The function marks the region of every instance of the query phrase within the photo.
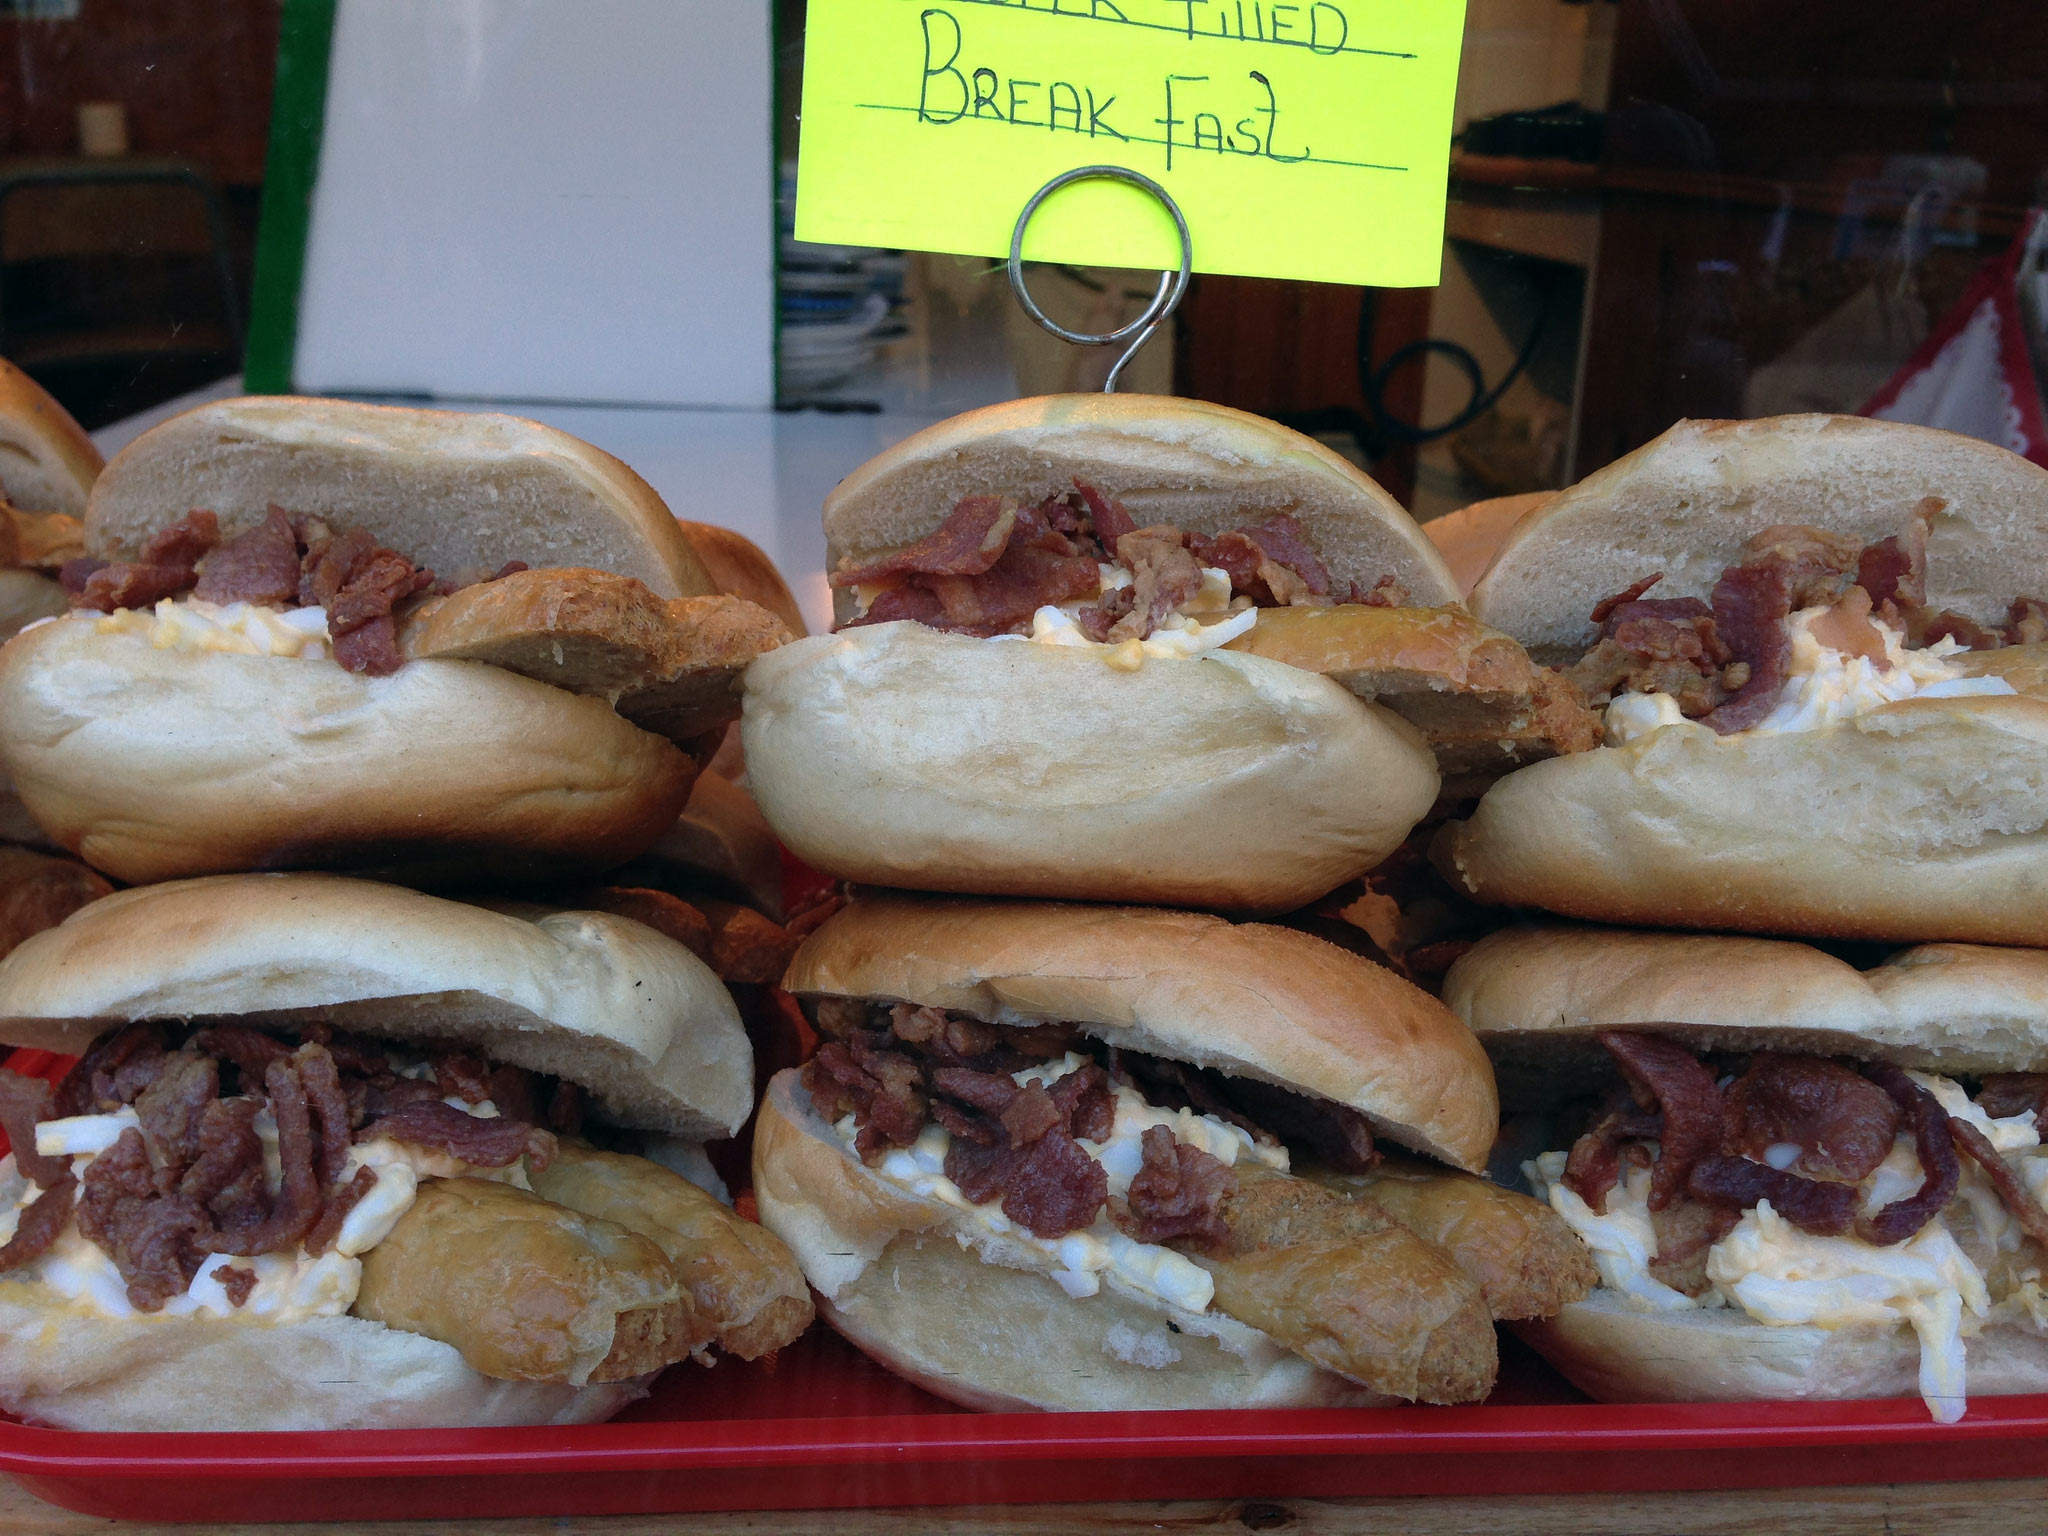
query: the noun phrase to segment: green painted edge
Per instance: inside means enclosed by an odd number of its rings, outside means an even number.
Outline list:
[[[290,393],[292,388],[299,307],[311,210],[323,133],[331,41],[338,0],[283,0],[263,193],[260,210],[249,334],[244,362],[244,388],[251,394]]]

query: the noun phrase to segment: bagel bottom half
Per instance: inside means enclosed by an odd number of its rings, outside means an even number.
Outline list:
[[[1658,1312],[1635,1310],[1613,1292],[1598,1289],[1586,1300],[1568,1305],[1553,1318],[1510,1325],[1573,1384],[1597,1400],[1621,1402],[1714,1402],[1792,1400],[1849,1400],[1918,1395],[1921,1347],[1911,1327],[1772,1325],[1755,1321],[1736,1308],[1705,1308]],[[1966,1341],[1970,1397],[2048,1392],[2048,1337],[2029,1329],[2001,1323]]]
[[[791,1247],[819,1296],[819,1310],[838,1331],[875,1360],[940,1397],[978,1409],[1128,1410],[1381,1404],[1394,1401],[1309,1364],[1257,1330],[1212,1312],[1198,1315],[1107,1288],[1088,1298],[1072,1298],[1041,1270],[1015,1267],[1023,1258],[978,1231],[972,1251],[947,1226],[950,1206],[904,1194],[876,1177],[846,1152],[790,1069],[773,1078],[757,1122],[753,1166],[760,1221]]]
[[[1218,652],[1194,659],[1153,659],[1128,672],[1107,665],[1100,650],[965,637],[897,621],[802,640],[760,657],[747,671],[743,733],[750,788],[777,835],[803,860],[846,879],[907,888],[1261,911],[1290,910],[1361,874],[1389,854],[1435,801],[1439,781],[1434,759],[1413,726],[1326,678],[1260,657]]]
[[[132,884],[267,867],[368,868],[455,878],[484,873],[513,877],[602,871],[638,855],[674,824],[687,801],[698,765],[672,744],[625,721],[608,705],[481,662],[412,660],[387,677],[359,676],[328,660],[157,649],[142,635],[99,632],[96,614],[36,627],[0,648],[0,761],[28,809],[55,840],[110,876]]]
[[[451,1345],[344,1314],[262,1326],[165,1315],[114,1320],[83,1315],[59,1295],[30,1280],[0,1281],[0,1406],[21,1418],[62,1428],[104,1432],[301,1430],[486,1426],[599,1422],[645,1394],[652,1377],[586,1386],[492,1379],[471,1370]]]
[[[1904,701],[1817,731],[1721,737],[1694,725],[1660,727],[1630,744],[1539,762],[1496,783],[1468,820],[1442,829],[1431,856],[1456,889],[1481,901],[1624,924],[1914,942],[1938,940],[2048,947],[2048,702],[2018,695]]]

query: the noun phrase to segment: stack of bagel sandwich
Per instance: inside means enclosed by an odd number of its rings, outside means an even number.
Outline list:
[[[791,636],[772,609],[723,592],[710,570],[733,551],[689,533],[627,467],[563,433],[512,418],[271,397],[204,405],[143,433],[93,480],[50,608],[0,648],[0,765],[43,836],[121,888],[23,941],[0,964],[0,1042],[79,1058],[55,1083],[0,1071],[0,1120],[14,1151],[0,1167],[0,1407],[43,1423],[127,1431],[580,1422],[613,1413],[679,1360],[766,1354],[802,1332],[813,1312],[802,1275],[782,1242],[729,1208],[703,1146],[738,1132],[754,1106],[754,1057],[735,1002],[710,963],[752,942],[746,922],[605,879],[688,826],[739,885],[762,877],[734,818],[692,794],[735,719],[744,666]]]
[[[2048,1390],[2048,1153],[2048,756],[2048,472],[1997,446],[1914,426],[1811,414],[1745,422],[1686,422],[1515,521],[1471,595],[1471,611],[1565,675],[1602,714],[1603,745],[1503,777],[1432,845],[1441,873],[1468,898],[1523,912],[1452,965],[1442,994],[1492,1053],[1532,1186],[1596,1253],[1601,1287],[1525,1333],[1594,1397],[1636,1401],[1922,1396],[1938,1420],[1960,1418],[1971,1395]]]
[[[748,668],[742,733],[749,785],[770,825],[797,856],[851,886],[849,901],[805,938],[784,981],[815,1023],[816,1054],[772,1079],[756,1124],[753,1176],[760,1220],[790,1245],[832,1326],[874,1358],[946,1398],[982,1408],[1190,1407],[1484,1399],[1497,1372],[1496,1318],[1542,1319],[1589,1292],[1596,1274],[1584,1247],[1551,1209],[1479,1178],[1498,1127],[1493,1074],[1472,1035],[1437,999],[1356,953],[1277,921],[1385,861],[1423,820],[1522,765],[1592,749],[1599,723],[1560,676],[1465,611],[1443,559],[1378,485],[1322,446],[1264,420],[1199,402],[1101,394],[1023,400],[939,423],[855,470],[823,507],[839,626],[765,654]]]

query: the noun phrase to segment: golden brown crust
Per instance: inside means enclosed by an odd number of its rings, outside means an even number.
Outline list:
[[[1412,726],[1323,678],[1258,657],[1222,652],[1194,660],[1147,660],[1138,671],[1116,671],[1092,651],[943,634],[913,623],[883,623],[799,641],[763,656],[747,672],[743,726],[750,789],[783,842],[813,866],[846,878],[893,886],[1258,911],[1288,911],[1365,872],[1391,852],[1436,799],[1435,762]]]
[[[737,531],[716,525],[679,518],[679,525],[720,593],[747,599],[779,617],[794,638],[808,633],[800,607],[776,566],[758,546]]]
[[[0,566],[25,567],[55,573],[65,562],[84,555],[82,524],[78,518],[66,514],[29,512],[0,502]]]
[[[421,878],[483,872],[514,877],[592,873],[630,860],[672,827],[688,799],[698,766],[674,745],[625,721],[611,707],[491,666],[448,660],[413,661],[385,679],[358,676],[329,661],[157,650],[139,635],[100,633],[96,614],[62,619],[20,635],[0,652],[0,764],[26,806],[58,842],[118,879],[139,882],[270,866],[406,870]]]
[[[1495,1336],[1479,1286],[1443,1251],[1406,1228],[1370,1199],[1354,1198],[1248,1162],[1235,1170],[1237,1186],[1219,1208],[1229,1239],[1213,1248],[1176,1244],[1213,1277],[1216,1307],[1322,1366],[1396,1398],[1434,1403],[1479,1402],[1491,1390],[1498,1364]]]
[[[1336,579],[1369,588],[1389,573],[1420,604],[1456,602],[1461,592],[1437,551],[1401,506],[1361,470],[1322,444],[1264,418],[1198,400],[1130,394],[1069,394],[1027,398],[987,407],[937,423],[896,444],[850,473],[824,501],[824,521],[830,561],[865,560],[910,543],[934,529],[964,495],[1002,493],[1030,502],[1071,491],[1076,477],[1124,503],[1138,524],[1162,523],[1213,536],[1283,510],[1296,519]]]
[[[15,365],[0,359],[0,496],[25,511],[79,516],[84,512],[90,489],[103,466],[104,459],[82,426],[45,390]]]
[[[1471,1170],[1482,1167],[1498,1126],[1493,1084],[1483,1051],[1448,1010],[1410,983],[1338,947],[1293,930],[1188,913],[1021,902],[922,899],[891,895],[859,899],[829,919],[800,949],[783,983],[792,993],[900,1000],[951,1009],[1002,1023],[1071,1022],[1114,1044],[1266,1081],[1351,1106],[1390,1139]]]
[[[499,1379],[569,1383],[624,1380],[677,1362],[709,1341],[714,1328],[701,1317],[658,1244],[616,1223],[583,1215],[505,1183],[467,1178],[428,1180],[388,1235],[365,1253],[354,1315],[451,1344],[474,1371]]]
[[[1601,723],[1574,688],[1556,673],[1533,664],[1518,642],[1456,608],[1387,608],[1348,604],[1262,610],[1255,626],[1228,647],[1331,677],[1361,698],[1384,705],[1417,726],[1436,756],[1446,799],[1477,794],[1494,779],[1526,763],[1590,749],[1600,743]]]
[[[1589,1294],[1598,1281],[1597,1269],[1583,1243],[1547,1205],[1478,1177],[1391,1155],[1370,1173],[1347,1175],[1316,1164],[1297,1164],[1298,1176],[1345,1194],[1366,1196],[1414,1234],[1443,1249],[1480,1287],[1494,1320],[1542,1318]]]
[[[1664,726],[1631,743],[1537,763],[1494,784],[1468,820],[1445,827],[1431,855],[1453,887],[1486,903],[1536,908],[1593,921],[1807,936],[2048,946],[2048,905],[2041,898],[2048,859],[2048,702],[2023,695],[1903,701],[1818,731],[1720,737],[1697,725]]]
[[[693,742],[739,717],[741,674],[755,658],[792,638],[777,616],[744,598],[716,595],[661,600],[640,581],[593,570],[551,569],[517,573],[431,600],[404,618],[399,643],[408,659],[454,659],[484,662],[578,694],[603,699],[639,727],[680,743]]]
[[[644,1158],[603,1152],[574,1143],[564,1143],[549,1167],[530,1176],[536,1194],[572,1210],[619,1224],[653,1241],[669,1259],[693,1304],[721,1347],[743,1359],[756,1359],[793,1341],[813,1320],[810,1293],[794,1257],[780,1240],[756,1223],[745,1221],[695,1184]]]

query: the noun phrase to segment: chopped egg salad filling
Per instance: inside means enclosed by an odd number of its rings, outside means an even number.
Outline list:
[[[1164,1246],[1137,1242],[1116,1228],[1105,1210],[1089,1228],[1042,1240],[1003,1214],[999,1201],[973,1205],[943,1170],[952,1137],[941,1125],[927,1125],[912,1146],[889,1151],[870,1171],[918,1197],[936,1199],[959,1210],[974,1227],[1034,1255],[1068,1295],[1078,1299],[1098,1294],[1103,1278],[1191,1313],[1205,1312],[1213,1298],[1213,1280],[1201,1267]],[[1128,1086],[1114,1088],[1114,1124],[1110,1137],[1102,1142],[1080,1139],[1077,1145],[1103,1167],[1111,1197],[1124,1196],[1142,1165],[1142,1137],[1149,1126],[1165,1126],[1178,1139],[1232,1166],[1243,1158],[1286,1172],[1290,1163],[1285,1147],[1259,1143],[1246,1131],[1213,1116],[1152,1106]],[[1018,1085],[1049,1084],[1089,1063],[1086,1056],[1070,1052],[1063,1059],[1011,1074]],[[835,1124],[835,1131],[851,1154],[859,1127],[851,1113]]]
[[[158,649],[322,659],[329,657],[331,643],[325,608],[316,606],[282,609],[247,603],[219,605],[194,598],[165,598],[149,610],[120,609],[95,619],[98,634],[135,634]]]
[[[1588,1244],[1606,1289],[1643,1312],[1733,1307],[1766,1326],[1911,1326],[1920,1343],[1919,1393],[1937,1422],[1955,1423],[1965,1411],[1967,1342],[1989,1324],[2011,1322],[2048,1330],[2048,1295],[2042,1288],[2048,1254],[2030,1242],[1975,1162],[1962,1158],[1959,1192],[1946,1209],[1903,1243],[1878,1247],[1854,1235],[1818,1236],[1794,1227],[1765,1200],[1743,1213],[1735,1228],[1706,1251],[1706,1288],[1695,1296],[1673,1288],[1650,1273],[1659,1245],[1648,1204],[1651,1170],[1624,1161],[1621,1179],[1597,1212],[1562,1182],[1568,1153],[1551,1150],[1522,1166],[1532,1188]],[[1974,1125],[2013,1166],[2037,1200],[2048,1196],[2048,1158],[2031,1110],[2000,1120],[1987,1116],[1953,1080],[1916,1072],[1908,1074],[1934,1095],[1945,1112]],[[1910,1132],[1901,1132],[1885,1161],[1861,1184],[1861,1214],[1869,1215],[1918,1189],[1923,1177]]]
[[[440,1152],[384,1137],[353,1145],[339,1180],[344,1186],[365,1166],[375,1171],[376,1184],[349,1211],[331,1248],[315,1257],[303,1250],[221,1258],[202,1263],[185,1293],[168,1298],[158,1316],[195,1316],[246,1323],[280,1324],[348,1313],[362,1282],[360,1256],[384,1239],[413,1203],[421,1179],[459,1177],[498,1180],[530,1189],[523,1159],[503,1168],[478,1168]],[[23,1279],[40,1282],[90,1316],[122,1319],[151,1316],[134,1308],[112,1257],[79,1231],[75,1215],[47,1251],[15,1272]],[[69,1157],[80,1181],[95,1159],[141,1120],[131,1106],[118,1111],[43,1121],[35,1127],[38,1154]],[[41,1191],[20,1175],[11,1155],[0,1161],[0,1190],[13,1190],[13,1200],[0,1214],[0,1243],[12,1236],[22,1213]],[[274,1195],[282,1180],[275,1121],[266,1106],[253,1123],[263,1146],[269,1186]],[[240,1307],[233,1303],[219,1273],[225,1267],[253,1273],[255,1281]],[[495,1106],[450,1098],[444,1101],[482,1119],[496,1117]]]
[[[1078,626],[1076,616],[1082,608],[1098,604],[1106,593],[1131,585],[1130,573],[1119,565],[1101,564],[1102,586],[1098,594],[1059,605],[1042,605],[1033,615],[1031,634],[1018,637],[1038,644],[1093,649],[1106,663],[1117,670],[1136,670],[1147,659],[1184,659],[1215,650],[1254,628],[1258,611],[1249,597],[1233,597],[1230,576],[1221,568],[1203,567],[1201,588],[1158,624],[1149,636],[1113,642],[1093,642]]]
[[[1954,658],[1966,652],[1955,640],[1946,636],[1927,648],[1908,649],[1903,632],[1872,614],[1866,622],[1882,644],[1882,659],[1834,648],[1813,632],[1816,623],[1832,610],[1819,606],[1798,610],[1785,620],[1792,644],[1786,679],[1775,708],[1762,722],[1732,737],[1809,731],[1843,722],[1903,699],[2009,695],[2017,691],[2003,678],[1969,676]],[[1616,696],[1605,715],[1606,742],[1611,746],[1622,746],[1665,726],[1688,724],[1675,698],[1665,693],[1633,693]]]

